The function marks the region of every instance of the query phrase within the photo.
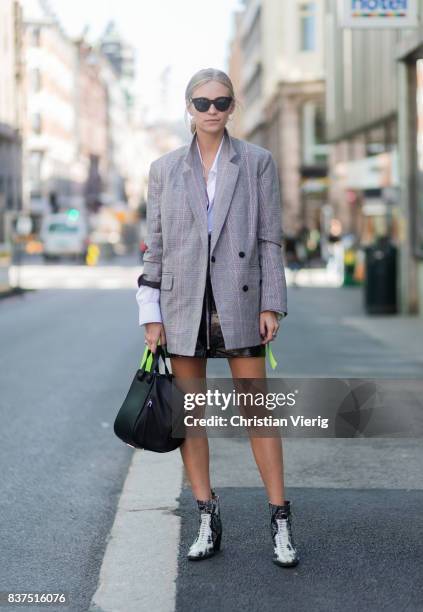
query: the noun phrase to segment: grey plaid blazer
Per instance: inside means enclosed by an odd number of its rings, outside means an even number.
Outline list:
[[[267,149],[231,136],[225,127],[224,141],[218,161],[210,251],[210,273],[213,292],[226,349],[241,348],[260,344],[259,315],[264,309],[287,314],[287,292],[282,253],[282,231],[279,177],[274,159]],[[190,144],[183,146],[160,157],[151,164],[149,176],[147,204],[147,234],[143,273],[138,279],[138,283],[160,288],[160,304],[168,352],[190,356],[194,354],[201,318],[208,262],[208,234],[204,179],[198,167],[198,153],[194,135]]]

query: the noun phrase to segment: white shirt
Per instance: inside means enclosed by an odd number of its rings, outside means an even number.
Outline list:
[[[139,306],[139,326],[151,322],[162,322],[159,300],[160,296],[160,289],[154,288],[147,285],[141,285],[136,294],[136,299]],[[212,166],[209,171],[207,181],[207,192],[210,204],[207,212],[208,232],[211,233],[213,220],[213,208],[215,193],[217,173],[217,165],[218,159],[224,140],[223,136],[217,152]],[[197,138],[196,136],[196,142],[201,161],[203,162]]]

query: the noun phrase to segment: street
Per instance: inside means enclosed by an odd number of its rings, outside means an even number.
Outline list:
[[[192,0],[136,3],[69,0],[0,0],[0,453],[2,484],[0,498],[0,612],[13,609],[85,612],[423,612],[423,1],[376,0],[288,2],[277,0],[217,0],[207,12]],[[228,349],[259,343],[263,327],[273,340],[266,350],[266,381],[233,382],[229,362],[223,358],[210,359],[200,397],[185,388],[184,432],[205,426],[209,437],[211,485],[220,499],[222,534],[204,476],[207,465],[206,445],[153,453],[153,435],[144,419],[155,423],[158,444],[169,412],[175,417],[177,379],[162,381],[141,400],[135,382],[146,347],[137,296],[148,319],[160,320],[153,289],[159,287],[168,353],[193,353],[195,341],[220,349],[221,333]],[[283,492],[279,444],[250,443],[249,435],[275,435],[268,427],[279,427],[283,449]],[[140,437],[126,438],[118,426],[128,406]],[[187,553],[210,545],[219,553],[194,564]],[[216,304],[202,297],[206,262]],[[297,548],[300,563],[287,569],[280,555],[291,557]],[[277,329],[269,310],[283,314]],[[143,380],[156,386],[156,377],[138,376]]]
[[[296,569],[284,570],[272,565],[267,500],[246,438],[211,439],[212,483],[221,497],[224,534],[221,553],[214,558],[194,565],[184,558],[198,525],[192,495],[183,474],[179,451],[163,455],[132,450],[115,437],[112,424],[145,349],[135,301],[136,281],[142,265],[130,259],[91,269],[73,265],[23,266],[20,279],[35,290],[0,300],[1,368],[1,436],[2,494],[0,503],[2,572],[0,591],[64,591],[71,597],[68,609],[110,612],[184,610],[216,610],[373,610],[423,610],[422,546],[423,450],[420,439],[284,439],[286,497],[293,503],[293,530],[302,561]],[[323,286],[324,273],[316,271],[308,286],[288,289],[288,313],[272,350],[279,364],[268,376],[421,378],[423,374],[423,320],[407,316],[367,317],[362,306],[362,287]],[[230,376],[227,361],[211,359],[207,369],[210,376]]]
[[[46,289],[27,293],[23,296],[0,300],[1,358],[1,406],[2,422],[0,447],[2,472],[1,520],[2,528],[1,547],[2,569],[0,590],[64,590],[72,595],[71,610],[85,610],[95,585],[108,533],[112,525],[117,502],[131,456],[130,448],[119,443],[112,432],[113,419],[137,361],[142,339],[136,326],[134,301],[130,291]]]

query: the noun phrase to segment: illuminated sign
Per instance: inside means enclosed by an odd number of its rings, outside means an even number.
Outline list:
[[[338,9],[339,23],[341,27],[356,28],[368,28],[372,29],[385,28],[402,28],[418,27],[418,23],[417,0],[338,0]]]

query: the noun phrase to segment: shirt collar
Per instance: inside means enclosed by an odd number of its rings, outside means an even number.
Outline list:
[[[217,165],[218,159],[224,140],[224,134],[221,141],[217,152],[212,166],[209,171],[209,177],[211,173],[215,174],[217,171]],[[204,163],[203,162],[200,149],[198,144],[198,140],[196,136],[196,143],[199,155],[202,163]]]

